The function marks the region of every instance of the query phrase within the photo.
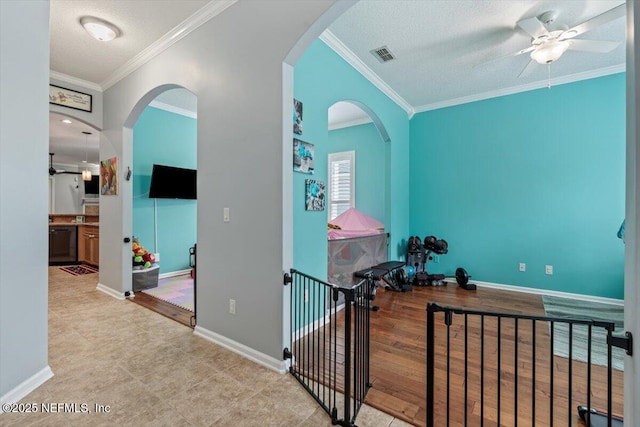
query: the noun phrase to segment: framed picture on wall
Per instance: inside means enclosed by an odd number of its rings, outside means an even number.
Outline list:
[[[118,195],[117,168],[117,157],[113,157],[105,160],[101,160],[100,165],[100,195]]]
[[[322,181],[311,179],[305,179],[305,210],[312,211],[323,211],[325,206],[325,183]]]
[[[70,108],[88,112],[92,112],[92,95],[68,89],[53,85],[49,85],[50,87],[49,98],[50,104],[59,105]]]
[[[293,130],[294,134],[302,135],[302,131],[303,109],[303,105],[301,101],[294,99],[293,102],[294,109],[293,118]]]
[[[293,171],[310,174],[314,174],[314,145],[310,143],[294,138],[293,149]]]

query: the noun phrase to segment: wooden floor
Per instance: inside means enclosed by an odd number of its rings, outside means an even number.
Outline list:
[[[576,406],[587,404],[587,369],[585,363],[573,361],[570,368],[566,358],[551,355],[548,322],[519,321],[517,332],[518,358],[515,358],[515,325],[512,319],[495,320],[487,318],[482,325],[479,318],[468,317],[468,352],[465,359],[464,345],[464,316],[455,314],[449,333],[449,374],[447,378],[447,331],[442,313],[437,313],[436,318],[435,426],[446,426],[448,418],[450,426],[513,426],[584,425],[578,419]],[[370,372],[372,385],[365,403],[420,427],[426,423],[426,308],[428,302],[436,302],[441,305],[480,310],[545,316],[541,296],[480,288],[476,291],[466,291],[454,285],[439,287],[414,287],[413,291],[404,293],[378,290],[375,302],[381,309],[371,313],[371,361]],[[591,407],[606,411],[607,369],[592,364],[591,374]],[[613,370],[613,414],[623,414],[623,372]],[[464,401],[465,377],[465,360],[468,378],[466,412]],[[447,379],[449,383],[449,410],[447,415]],[[532,358],[535,341],[535,364]],[[569,385],[569,368],[573,379]],[[339,312],[338,323],[343,314]],[[338,363],[345,357],[341,354]]]
[[[134,298],[130,299],[131,301],[172,319],[182,324],[193,328],[194,326],[191,318],[194,313],[190,311],[174,305],[160,299],[154,297],[143,292],[136,292]]]

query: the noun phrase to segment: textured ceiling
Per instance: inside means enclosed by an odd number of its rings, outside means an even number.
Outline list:
[[[51,70],[94,83],[99,84],[104,81],[119,68],[163,36],[206,4],[209,0],[181,0],[177,1],[157,0],[51,0],[50,19],[50,66]],[[91,16],[110,22],[120,30],[121,36],[110,42],[101,42],[94,39],[84,30],[79,21],[82,16]]]
[[[560,1],[448,1],[427,0],[421,1],[360,1],[347,11],[330,26],[329,30],[378,76],[418,112],[435,104],[547,80],[549,71],[546,66],[538,65],[532,74],[522,78],[517,77],[530,59],[528,54],[487,62],[492,59],[516,52],[530,45],[531,37],[516,25],[519,20],[537,16],[546,11],[555,10],[559,14],[553,25],[572,27],[623,3],[619,0],[595,1],[568,0]],[[587,53],[569,50],[550,67],[551,79],[625,64],[625,20],[621,18],[576,37],[582,39],[620,41],[620,46],[608,54]],[[381,64],[369,51],[385,44],[398,59]]]

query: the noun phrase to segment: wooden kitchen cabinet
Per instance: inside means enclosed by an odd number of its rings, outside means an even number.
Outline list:
[[[78,261],[97,266],[99,265],[99,227],[91,225],[79,225],[78,246]]]

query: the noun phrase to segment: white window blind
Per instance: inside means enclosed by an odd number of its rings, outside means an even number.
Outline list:
[[[355,151],[347,151],[349,152],[330,153],[328,162],[329,166],[329,192],[329,201],[328,212],[330,221],[351,207],[355,207]]]

